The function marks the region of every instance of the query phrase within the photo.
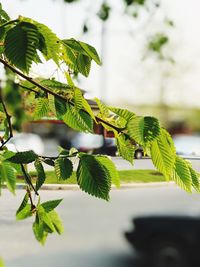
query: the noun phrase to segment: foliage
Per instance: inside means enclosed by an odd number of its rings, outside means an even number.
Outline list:
[[[117,141],[117,146],[121,156],[132,163],[134,152],[138,145],[142,145],[147,154],[151,157],[156,168],[163,173],[167,180],[173,180],[180,186],[189,192],[193,189],[199,192],[199,176],[185,160],[177,157],[171,137],[160,125],[156,118],[148,116],[138,116],[128,110],[107,106],[98,99],[94,99],[99,107],[99,114],[94,114],[83,94],[73,80],[73,76],[82,75],[89,76],[92,61],[100,66],[101,62],[96,49],[90,45],[75,39],[66,39],[62,40],[45,25],[28,18],[21,16],[15,20],[10,20],[4,11],[0,9],[0,28],[3,33],[1,40],[3,45],[0,56],[0,63],[6,67],[7,81],[4,87],[0,88],[0,123],[5,133],[1,140],[0,153],[0,189],[5,183],[11,192],[15,194],[16,174],[20,169],[27,187],[26,193],[19,208],[16,213],[17,220],[22,220],[29,217],[33,217],[33,231],[36,238],[43,245],[48,235],[54,233],[62,234],[63,230],[62,222],[55,210],[62,200],[53,200],[41,203],[39,191],[46,178],[43,165],[48,164],[54,167],[56,176],[60,180],[66,180],[70,178],[74,168],[71,158],[78,158],[78,168],[76,174],[76,179],[80,189],[92,195],[108,201],[112,182],[119,188],[120,183],[118,174],[114,165],[110,159],[105,156],[85,154],[73,149],[69,151],[62,149],[57,157],[51,157],[39,155],[32,151],[18,152],[14,153],[7,149],[6,145],[13,135],[13,123],[19,119],[20,123],[27,118],[35,120],[54,117],[61,120],[73,129],[84,132],[93,132],[94,122],[107,130],[112,131]],[[54,79],[48,79],[40,77],[34,79],[29,76],[33,64],[43,64],[51,59],[66,78],[66,84]],[[34,163],[37,175],[36,183],[34,185],[32,175],[26,171],[29,163]],[[19,111],[23,109],[27,115],[22,115]],[[140,5],[145,1],[133,1]],[[159,40],[159,44],[164,44],[166,40]],[[109,9],[104,7],[104,11]],[[33,194],[37,195],[34,199]]]

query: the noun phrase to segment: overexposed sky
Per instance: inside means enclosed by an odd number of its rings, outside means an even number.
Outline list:
[[[200,11],[200,2],[197,0],[162,0],[162,7],[148,22],[148,16],[144,11],[138,20],[131,19],[123,15],[121,2],[123,0],[111,0],[109,1],[114,8],[113,14],[105,27],[104,44],[105,48],[104,53],[104,67],[100,68],[94,64],[89,78],[82,78],[80,82],[80,86],[89,91],[91,95],[102,97],[107,102],[120,105],[145,104],[159,103],[161,96],[167,104],[168,103],[172,105],[189,106],[195,106],[200,107],[200,32],[199,28],[200,22],[199,9]],[[102,0],[83,0],[78,4],[68,5],[63,3],[63,0],[1,0],[2,5],[12,18],[16,18],[19,14],[30,17],[48,25],[59,37],[66,38],[74,37],[86,41],[95,46],[100,54],[102,41],[101,36],[101,24],[95,15]],[[152,55],[147,54],[145,43],[147,39],[155,32],[167,32],[170,38],[170,42],[168,47],[166,47],[166,55],[175,59],[176,64],[172,64],[168,62],[161,62]],[[91,25],[91,29],[90,33],[84,36],[81,33],[81,25],[87,16]],[[175,21],[175,27],[170,29],[162,25],[163,18],[169,18]],[[54,70],[54,66],[49,65],[45,67],[33,70],[36,72],[43,72],[51,74]]]

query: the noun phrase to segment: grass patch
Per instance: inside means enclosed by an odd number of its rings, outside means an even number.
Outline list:
[[[121,182],[122,183],[138,183],[145,182],[143,183],[154,182],[161,182],[165,181],[165,180],[164,176],[160,173],[156,171],[152,170],[122,170],[124,171],[119,171],[118,170]],[[46,173],[46,178],[47,176],[45,183],[48,184],[76,184],[76,174],[74,171],[70,178],[64,181],[62,180],[58,180],[54,172],[53,171],[49,171],[47,172]],[[30,173],[34,180],[35,177],[36,179],[36,173],[34,172],[32,172]],[[23,182],[23,178],[19,178],[18,177],[17,182],[21,183]]]

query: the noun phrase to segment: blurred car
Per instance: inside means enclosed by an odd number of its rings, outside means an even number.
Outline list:
[[[178,155],[187,156],[200,156],[200,135],[190,135],[182,134],[178,134],[173,136],[173,139],[176,149]]]
[[[138,252],[142,255],[146,262],[145,266],[152,267],[190,267],[194,266],[199,267],[200,265],[199,251],[200,245],[200,217],[185,215],[176,216],[170,215],[156,216],[138,217],[133,220],[133,230],[124,234],[126,238],[134,248]]]
[[[6,145],[8,149],[14,152],[22,152],[28,150],[32,150],[37,154],[42,155],[44,151],[44,144],[42,140],[38,135],[30,133],[17,133],[10,139]]]

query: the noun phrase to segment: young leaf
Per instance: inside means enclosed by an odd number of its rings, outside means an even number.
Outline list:
[[[40,205],[44,208],[45,212],[49,213],[50,212],[53,210],[61,203],[62,199],[58,199],[56,200],[51,200],[43,203]]]
[[[11,193],[12,191],[13,195],[15,193],[16,181],[16,173],[14,168],[9,163],[4,161],[4,162],[1,163],[0,168],[0,175],[2,180],[3,178],[3,181],[6,181],[7,187]]]
[[[98,65],[101,65],[101,62],[97,52],[95,48],[88,44],[83,42],[79,42],[80,46],[84,49],[88,56],[92,58]]]
[[[36,240],[37,240],[43,245],[45,244],[47,236],[48,236],[48,234],[44,229],[44,225],[39,219],[37,214],[36,217],[34,224],[33,222],[33,230]]]
[[[127,160],[132,164],[133,164],[134,156],[134,147],[130,140],[125,138],[126,137],[122,134],[120,135],[116,138],[117,144],[117,148],[120,155],[121,156],[126,160]]]
[[[126,120],[127,121],[136,116],[135,115],[133,112],[132,112],[126,109],[122,109],[113,107],[108,107],[109,109],[110,110],[116,114],[120,117]]]
[[[38,178],[37,176],[36,187],[36,191],[38,191],[43,184],[46,178],[46,175],[42,164],[40,160],[38,159],[36,159],[34,163],[37,173]]]
[[[38,158],[38,155],[32,150],[28,150],[30,151],[21,152],[17,152],[15,155],[8,159],[8,161],[12,162],[13,163],[22,164],[26,164],[30,163],[34,161]]]
[[[72,163],[69,159],[65,158],[59,158],[55,160],[55,172],[58,179],[62,180],[66,180],[66,179],[70,178],[70,175],[71,177],[73,171],[73,167]]]
[[[173,180],[181,187],[185,190],[189,192],[191,192],[192,180],[191,174],[189,169],[188,166],[187,162],[183,159],[177,156],[176,158],[175,167],[173,174]]]
[[[109,175],[111,180],[114,185],[118,188],[120,187],[120,180],[118,172],[115,165],[114,164],[111,159],[110,159],[106,156],[96,156],[95,158],[100,164],[104,166],[106,173],[107,171],[107,175]]]
[[[42,97],[44,98],[40,98],[36,99],[36,106],[34,115],[34,119],[39,120],[37,119],[41,119],[41,118],[46,116],[48,114],[49,110],[49,102],[48,98]]]
[[[24,23],[20,23],[12,28],[8,31],[5,40],[5,54],[9,61],[15,66],[21,70],[28,73],[32,63],[33,62],[35,58],[37,53],[36,50],[38,46],[39,40],[38,32],[36,27],[30,23],[26,23],[22,22]]]
[[[56,113],[58,119],[62,119],[62,117],[67,111],[67,106],[65,105],[67,105],[65,101],[61,99],[60,100],[57,96],[56,98],[55,96],[54,101]]]
[[[79,110],[81,109],[83,104],[82,105],[82,100],[83,98],[81,90],[79,88],[75,88],[74,91],[74,101],[75,107],[78,111]]]
[[[20,206],[16,212],[16,215],[20,213],[26,206],[28,202],[29,197],[28,193],[26,193],[23,199],[21,204],[20,205]]]
[[[200,174],[198,173],[189,165],[188,167],[189,169],[192,180],[192,185],[194,189],[198,192],[200,192],[200,183],[199,178],[200,180]]]
[[[176,159],[176,154],[174,145],[172,139],[168,133],[163,129],[161,129],[160,134],[160,135],[156,140],[152,142],[150,150],[153,163],[159,171],[163,173],[165,176],[167,180],[169,180],[172,174]]]
[[[49,231],[47,232],[50,233],[55,232],[55,228],[48,214],[42,206],[43,205],[39,205],[37,208],[37,212],[39,219],[40,222],[44,224],[44,226],[45,228],[46,226],[45,231]]]
[[[70,127],[78,131],[89,132],[93,132],[93,122],[91,118],[88,114],[83,112],[82,110],[78,111],[73,106],[69,105],[67,105],[67,111],[62,118],[65,123]]]
[[[110,113],[109,110],[109,108],[102,102],[97,98],[93,99],[95,100],[98,106],[100,111],[100,115],[103,117],[108,117]]]
[[[142,145],[146,145],[147,143],[152,141],[156,139],[159,136],[160,132],[160,128],[159,123],[157,119],[153,117],[131,117],[127,124],[128,133],[133,140]]]
[[[59,216],[55,210],[53,210],[49,212],[49,216],[55,228],[55,229],[58,234],[62,234],[64,232],[64,228],[61,220]]]
[[[76,173],[77,177],[77,181],[81,189],[89,194],[96,196],[96,197],[104,199],[108,201],[109,199],[109,194],[111,187],[111,178],[107,171],[105,169],[104,165],[101,164],[94,156],[90,155],[82,154],[81,156],[80,154],[80,159],[77,171]]]
[[[22,209],[16,213],[16,220],[23,220],[32,216],[31,205],[27,203],[26,204],[23,208],[24,209]]]

